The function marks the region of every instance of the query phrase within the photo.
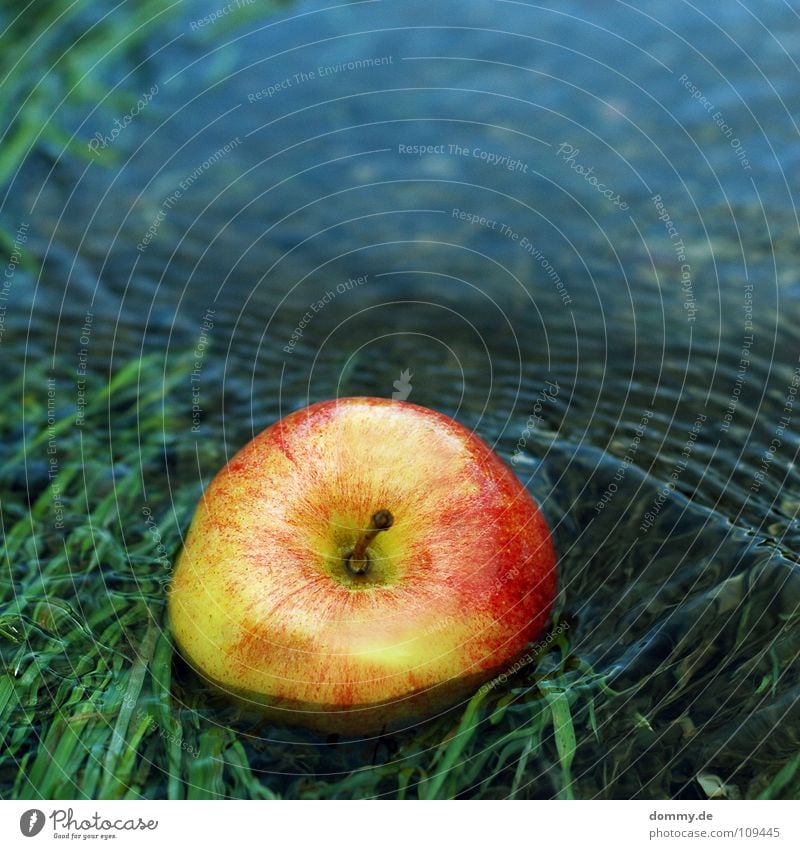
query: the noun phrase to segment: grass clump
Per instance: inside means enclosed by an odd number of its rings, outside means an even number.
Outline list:
[[[204,482],[197,479],[198,457],[204,469],[222,464],[209,437],[192,441],[178,437],[189,428],[180,411],[180,374],[164,375],[163,366],[151,358],[129,363],[105,382],[95,377],[84,390],[87,402],[81,426],[75,424],[76,379],[68,374],[31,370],[3,388],[3,406],[23,413],[4,421],[0,457],[0,517],[3,542],[0,588],[0,739],[0,795],[10,798],[135,798],[414,797],[574,795],[572,766],[577,737],[590,717],[586,675],[569,668],[569,644],[564,636],[534,666],[547,662],[551,668],[539,679],[531,666],[512,687],[495,682],[482,688],[467,706],[422,726],[421,732],[359,743],[321,739],[297,731],[256,724],[205,690],[175,655],[165,621],[166,594],[172,563]]]
[[[556,614],[550,635],[532,650],[525,663],[483,686],[469,702],[408,732],[355,742],[269,724],[208,691],[174,652],[166,622],[166,592],[174,559],[205,482],[224,462],[220,422],[205,421],[192,437],[183,371],[152,357],[128,363],[109,377],[86,378],[82,424],[76,424],[76,375],[35,366],[0,389],[2,408],[20,412],[0,424],[0,529],[3,539],[0,584],[0,797],[21,799],[244,798],[600,798],[665,797],[674,786],[688,799],[715,783],[713,774],[700,783],[667,755],[661,772],[652,764],[663,744],[690,755],[697,728],[681,713],[666,722],[653,700],[648,678],[626,683],[624,691],[589,666],[575,643],[580,627],[562,613]],[[796,796],[800,769],[796,755],[759,773],[741,795],[788,799]]]
[[[82,158],[90,157],[86,143],[74,137],[59,111],[65,103],[80,105],[104,103],[107,108],[123,111],[136,101],[137,95],[114,87],[107,75],[109,62],[127,55],[129,62],[150,33],[174,15],[181,3],[164,0],[141,0],[120,5],[96,0],[73,0],[65,5],[45,0],[11,0],[0,7],[0,86],[4,95],[0,104],[0,186],[13,176],[23,160],[37,147],[49,150],[54,157],[65,151]]]

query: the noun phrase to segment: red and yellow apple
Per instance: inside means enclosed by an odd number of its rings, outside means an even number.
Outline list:
[[[481,683],[509,666],[546,625],[554,598],[556,581],[555,556],[547,525],[535,501],[504,462],[475,434],[442,413],[401,401],[354,397],[322,402],[290,414],[254,438],[218,473],[203,495],[176,567],[169,597],[170,622],[180,651],[201,674],[222,689],[258,704],[285,721],[358,735],[417,721],[468,697]]]

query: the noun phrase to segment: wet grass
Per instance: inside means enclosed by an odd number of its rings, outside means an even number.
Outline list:
[[[4,418],[0,467],[3,572],[0,584],[0,653],[5,671],[0,682],[0,785],[4,798],[83,798],[336,797],[579,796],[587,793],[573,767],[578,742],[596,738],[598,700],[613,699],[609,690],[571,657],[568,628],[541,647],[535,661],[505,681],[488,684],[465,706],[423,726],[417,733],[359,743],[315,738],[296,731],[260,726],[205,691],[175,655],[165,623],[165,603],[172,562],[202,486],[193,470],[222,462],[209,439],[187,440],[178,405],[177,375],[166,378],[154,359],[131,363],[106,382],[89,379],[84,423],[75,425],[77,389],[75,376],[30,371],[3,389],[2,408],[23,414]]]
[[[63,105],[94,106],[110,116],[104,125],[129,112],[141,95],[134,82],[135,73],[147,55],[146,43],[150,34],[177,16],[184,4],[177,0],[130,0],[120,3],[115,0],[72,0],[64,4],[41,0],[10,0],[0,6],[0,148],[0,187],[12,179],[25,158],[35,150],[46,153],[53,161],[65,155],[82,161],[93,158],[85,142],[62,120]],[[292,0],[275,0],[244,5],[227,13],[206,30],[198,29],[200,41],[214,42],[251,20],[290,4]],[[126,84],[117,85],[108,69],[124,67]],[[107,162],[113,160],[113,150],[103,158]]]
[[[65,153],[85,159],[90,156],[86,145],[75,138],[59,117],[59,108],[66,101],[82,104],[102,102],[115,109],[123,109],[136,102],[136,95],[122,91],[110,92],[103,74],[104,63],[111,54],[133,54],[152,29],[159,26],[181,4],[162,0],[141,0],[137,3],[123,4],[112,14],[112,3],[77,0],[64,5],[43,0],[15,0],[3,4],[0,14],[0,88],[4,92],[0,102],[0,185],[5,184],[30,152],[37,148],[48,152],[54,158]]]
[[[649,717],[646,679],[619,693],[573,652],[571,621],[556,613],[550,638],[532,649],[530,662],[483,687],[468,703],[407,733],[356,743],[266,724],[206,690],[174,652],[165,621],[165,604],[172,563],[203,485],[196,469],[217,469],[224,461],[210,422],[190,439],[183,371],[165,373],[162,362],[152,358],[129,363],[109,379],[87,377],[85,419],[76,425],[77,379],[74,374],[30,370],[2,389],[2,408],[21,413],[3,418],[0,458],[0,530],[4,539],[0,585],[0,795],[7,798],[424,798],[574,798],[663,796],[665,784],[645,786],[640,756],[657,738]],[[795,798],[800,787],[800,761],[796,756],[763,770],[746,794],[766,798]]]

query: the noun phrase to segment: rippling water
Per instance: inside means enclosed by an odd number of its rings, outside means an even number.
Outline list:
[[[800,360],[797,191],[800,21],[782,5],[556,3],[387,1],[325,9],[312,3],[219,36],[184,19],[161,33],[149,59],[123,85],[132,92],[159,91],[108,147],[82,160],[41,153],[18,174],[5,198],[1,217],[9,233],[28,223],[30,248],[45,268],[38,279],[19,277],[8,308],[6,345],[28,359],[84,360],[99,375],[145,352],[163,353],[165,364],[185,372],[186,406],[175,426],[185,439],[223,440],[228,456],[274,419],[313,400],[352,394],[390,396],[403,371],[411,373],[408,399],[447,412],[472,427],[509,460],[539,498],[555,533],[561,571],[561,609],[574,619],[574,652],[631,697],[660,733],[640,757],[646,787],[620,785],[620,794],[675,792],[703,771],[750,774],[797,746],[798,470]],[[60,117],[84,141],[113,128],[113,109]],[[782,674],[771,691],[755,695],[759,682],[777,664]],[[199,386],[202,411],[192,419],[192,385]],[[616,752],[635,739],[618,728]],[[584,768],[601,771],[601,753],[593,753]],[[90,312],[90,345],[80,341]]]

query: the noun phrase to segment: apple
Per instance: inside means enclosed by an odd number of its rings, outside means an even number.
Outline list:
[[[548,527],[535,501],[505,463],[475,434],[446,415],[408,402],[352,396],[318,403],[284,417],[252,440],[216,475],[201,499],[176,566],[169,595],[169,616],[176,643],[191,665],[213,684],[285,721],[356,736],[411,724],[467,698],[481,683],[507,669],[547,624],[556,589],[556,559]]]

